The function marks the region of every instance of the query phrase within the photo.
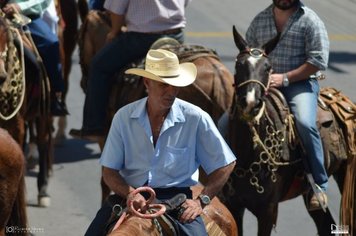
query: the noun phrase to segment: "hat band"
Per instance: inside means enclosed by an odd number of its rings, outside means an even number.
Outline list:
[[[158,76],[161,78],[175,78],[180,76],[178,75],[174,75],[170,76]]]

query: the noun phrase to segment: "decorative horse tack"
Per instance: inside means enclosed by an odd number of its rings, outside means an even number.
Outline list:
[[[0,119],[5,120],[9,120],[15,116],[18,112],[23,104],[25,93],[25,86],[24,64],[22,42],[21,37],[18,31],[15,28],[9,27],[7,28],[3,28],[4,31],[3,34],[6,35],[7,41],[5,46],[2,46],[3,50],[0,54],[1,55],[0,60],[6,62],[4,68],[6,73],[2,76],[6,76],[5,80],[0,83]],[[20,53],[14,43],[15,39],[20,43]],[[0,15],[1,21],[5,21],[4,14],[1,10]]]
[[[258,236],[269,236],[277,220],[279,202],[293,198],[303,194],[305,203],[309,202],[307,193],[310,189],[305,172],[305,168],[300,160],[307,157],[302,148],[292,137],[294,129],[291,123],[293,120],[284,101],[280,99],[280,95],[268,86],[271,68],[271,62],[257,50],[250,54],[247,42],[234,28],[234,35],[235,43],[240,52],[235,62],[235,98],[231,109],[227,139],[232,149],[239,158],[236,167],[219,196],[234,215],[236,221],[239,226],[239,235],[242,235],[243,214],[245,207],[257,217],[259,227]],[[355,208],[353,207],[355,199],[355,158],[347,161],[346,143],[343,137],[339,122],[334,119],[325,119],[319,126],[324,148],[326,166],[328,173],[334,175],[339,187],[343,192],[341,210],[343,217],[342,225],[350,225],[354,223]],[[335,223],[335,221],[327,208],[327,214],[321,210],[310,214],[316,224],[319,235],[330,235],[329,225]],[[277,44],[279,36],[271,40],[262,47],[267,56]],[[293,145],[288,145],[288,139],[294,140]],[[272,160],[272,164],[287,163],[282,165],[273,165],[267,164]],[[333,141],[337,137],[338,142]]]
[[[5,67],[7,74],[7,78],[0,86],[0,126],[8,130],[21,147],[24,147],[26,130],[25,123],[27,123],[29,127],[33,126],[33,130],[29,128],[31,138],[35,139],[38,147],[39,155],[39,172],[37,177],[38,197],[38,204],[46,208],[50,203],[50,198],[47,193],[48,178],[51,165],[52,152],[49,150],[54,147],[51,144],[51,134],[52,130],[51,118],[49,112],[49,92],[49,82],[42,60],[39,60],[39,54],[35,47],[29,32],[24,30],[21,26],[27,22],[23,22],[27,18],[12,18],[11,20],[5,17],[4,13],[0,10],[0,22],[6,26],[6,47],[0,47],[4,58],[6,54]],[[25,73],[24,46],[28,49],[29,54],[34,53],[36,60],[36,73]],[[34,134],[30,132],[36,130]],[[6,53],[2,52],[6,49]]]

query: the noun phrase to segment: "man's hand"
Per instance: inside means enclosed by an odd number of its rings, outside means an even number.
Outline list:
[[[107,34],[106,39],[106,43],[108,43],[112,41],[119,33],[117,32],[111,31]]]
[[[132,191],[127,197],[128,200],[132,201],[133,207],[135,210],[143,214],[145,214],[147,210],[147,206],[145,198],[140,194],[138,193],[134,195],[133,196]],[[128,208],[129,211],[132,211],[130,210],[132,209]]]
[[[21,10],[18,4],[14,3],[9,3],[11,4],[6,4],[2,9],[5,14],[8,15],[12,15],[16,13],[20,13],[21,11]]]
[[[269,86],[272,87],[282,87],[283,85],[283,74],[271,74],[269,79],[270,81],[270,82]]]
[[[200,200],[199,199],[191,200],[193,199],[188,199],[180,206],[185,209],[183,213],[181,215],[179,221],[182,223],[190,223],[195,220],[195,218],[202,214],[203,211]]]

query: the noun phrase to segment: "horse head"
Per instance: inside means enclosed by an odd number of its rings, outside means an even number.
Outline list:
[[[263,98],[267,91],[269,80],[269,76],[272,71],[271,63],[267,55],[273,50],[277,43],[279,38],[279,35],[268,42],[261,48],[251,48],[243,37],[239,33],[233,25],[233,34],[235,43],[240,52],[239,53],[236,58],[235,67],[235,73],[234,78],[236,99],[237,105],[241,115],[246,119],[251,119],[257,115],[263,106]]]

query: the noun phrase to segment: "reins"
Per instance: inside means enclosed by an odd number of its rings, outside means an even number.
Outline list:
[[[152,219],[154,223],[157,227],[160,233],[161,236],[162,234],[162,230],[157,221],[156,218],[161,216],[165,213],[166,209],[165,205],[161,204],[152,204],[153,200],[155,199],[156,195],[154,191],[151,187],[145,186],[144,187],[140,187],[136,189],[130,193],[128,198],[127,199],[127,207],[122,213],[119,219],[115,225],[112,231],[118,229],[120,225],[124,222],[124,220],[131,216],[136,216],[145,219]],[[142,192],[148,192],[150,195],[149,199],[146,201],[145,205],[147,209],[148,214],[142,213],[134,208],[133,203],[134,196]],[[128,209],[130,209],[130,211],[128,214]]]
[[[251,175],[250,180],[250,184],[255,187],[257,192],[261,194],[264,192],[264,188],[259,184],[259,180],[257,176],[262,169],[262,164],[266,165],[271,174],[270,178],[272,182],[276,182],[277,180],[276,172],[280,166],[287,166],[295,164],[301,161],[301,159],[296,160],[291,162],[283,162],[279,161],[281,158],[281,151],[283,143],[286,141],[285,132],[282,130],[275,130],[273,121],[268,115],[266,111],[266,102],[262,100],[262,105],[257,114],[252,120],[246,121],[252,133],[252,137],[254,149],[261,148],[262,151],[259,154],[259,159],[253,162],[249,165],[247,169],[237,167],[238,172],[237,175],[239,177],[245,177],[249,172]],[[260,125],[260,120],[264,114],[268,123],[266,127],[266,132],[267,136],[263,141],[261,138],[255,127],[256,125]],[[252,79],[243,82],[237,85],[237,89],[250,83],[256,83],[260,85],[263,89],[266,95],[270,83],[269,79],[266,87],[262,82]],[[288,125],[292,125],[289,122]]]

